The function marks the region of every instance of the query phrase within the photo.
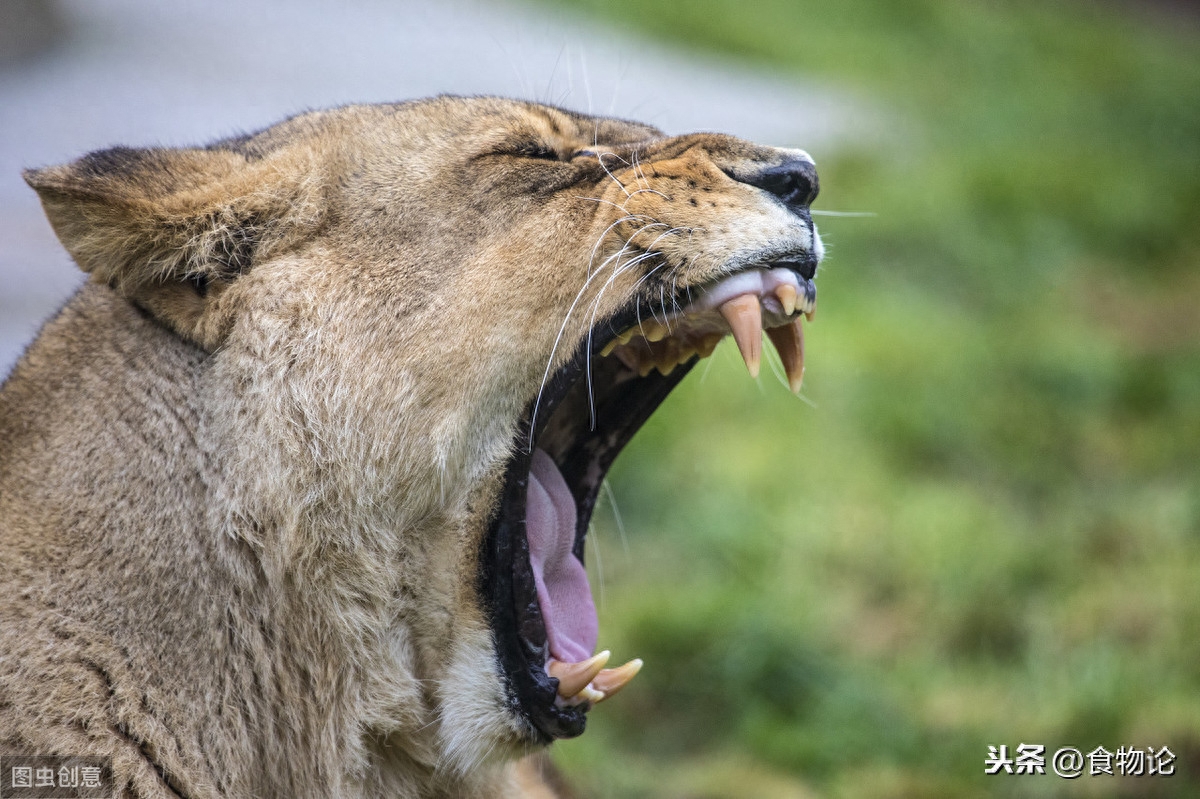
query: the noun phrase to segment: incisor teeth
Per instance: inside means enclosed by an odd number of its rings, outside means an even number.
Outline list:
[[[815,291],[809,283],[806,289],[801,308],[808,320],[811,322],[815,313],[816,305],[816,296]]]
[[[761,355],[762,313],[758,296],[754,294],[745,294],[729,300],[720,306],[720,311],[732,330],[733,335],[751,376],[757,379]]]
[[[804,343],[802,327],[802,316],[791,323],[783,326],[768,329],[766,332],[778,352],[786,374],[791,391],[798,395],[801,388],[804,372]]]
[[[783,307],[784,313],[789,316],[794,313],[796,306],[797,291],[792,285],[785,283],[777,287],[775,294]]]
[[[634,659],[615,669],[603,669],[592,682],[592,687],[603,693],[604,699],[613,696],[632,680],[643,666],[643,661],[639,659]]]
[[[558,696],[556,702],[559,706],[570,707],[574,707],[585,704],[589,704],[593,705],[597,704],[605,698],[605,694],[586,685],[579,693],[571,697],[566,697]]]
[[[558,695],[566,699],[577,695],[601,672],[611,655],[610,651],[605,650],[584,661],[576,663],[567,663],[553,659],[549,660],[546,668],[549,675],[559,680]]]
[[[607,696],[604,692],[596,690],[589,686],[585,686],[576,696],[577,699],[582,699],[591,703],[596,704],[604,700]]]

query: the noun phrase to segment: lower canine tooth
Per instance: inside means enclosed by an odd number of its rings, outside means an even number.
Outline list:
[[[603,669],[592,682],[592,687],[602,692],[605,698],[611,697],[619,691],[633,679],[643,666],[643,661],[639,659],[634,659],[615,669]]]
[[[553,659],[547,663],[546,669],[549,674],[559,680],[557,694],[565,699],[574,697],[587,687],[590,682],[600,673],[611,655],[610,651],[606,650],[584,661],[575,663],[567,663]]]
[[[730,327],[740,352],[752,378],[758,377],[761,353],[762,313],[758,296],[754,294],[745,294],[729,300],[720,306],[720,311]]]
[[[799,394],[801,388],[804,372],[804,343],[802,327],[802,317],[798,317],[794,322],[783,326],[772,328],[766,331],[768,336],[776,348],[788,379],[789,387],[794,394]]]

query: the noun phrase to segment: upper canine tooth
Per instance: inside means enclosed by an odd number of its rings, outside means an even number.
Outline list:
[[[740,352],[746,364],[751,377],[758,378],[761,352],[762,318],[761,306],[757,294],[744,294],[729,300],[720,306],[720,311],[730,327]]]
[[[802,327],[802,317],[798,317],[794,322],[783,326],[772,328],[766,331],[768,336],[776,348],[785,371],[791,391],[798,395],[801,389],[804,372],[804,343]]]
[[[783,307],[784,313],[789,316],[795,313],[797,293],[796,288],[786,282],[777,287],[775,294]]]
[[[603,669],[592,682],[592,687],[602,692],[605,698],[611,697],[619,691],[633,679],[643,666],[643,661],[639,659],[634,659],[615,669]]]
[[[575,663],[567,663],[553,659],[549,660],[546,667],[548,673],[559,680],[558,695],[564,698],[571,698],[578,694],[601,672],[611,655],[610,651],[605,650],[584,661]]]
[[[636,327],[631,327],[619,334],[618,333],[617,339],[620,343],[625,344],[631,340],[636,331]]]
[[[620,343],[618,339],[614,338],[602,349],[600,353],[602,357],[606,357],[610,355],[617,345]]]

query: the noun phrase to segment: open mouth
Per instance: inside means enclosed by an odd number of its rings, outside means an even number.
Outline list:
[[[791,389],[798,393],[804,370],[803,319],[811,320],[816,302],[814,258],[745,269],[648,312],[644,299],[594,327],[572,359],[547,379],[539,397],[531,402],[519,425],[514,453],[507,465],[501,503],[487,535],[481,569],[481,585],[512,708],[532,725],[532,736],[543,743],[583,733],[588,709],[624,688],[642,666],[638,660],[607,669],[608,652],[593,655],[599,637],[596,613],[583,563],[585,537],[602,482],[616,456],[697,361],[711,354],[721,339],[731,333],[752,377],[758,375],[764,330],[777,351]]]

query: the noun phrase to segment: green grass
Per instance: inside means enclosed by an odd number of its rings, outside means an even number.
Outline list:
[[[1134,4],[892,2],[560,0],[559,4],[689,47],[739,56],[801,79],[816,77],[877,105],[882,124],[870,137],[817,155],[824,185],[817,209],[872,211],[876,217],[818,219],[832,250],[820,277],[820,315],[810,328],[806,405],[768,375],[752,384],[727,343],[672,396],[618,463],[610,479],[627,532],[624,544],[608,509],[597,512],[591,563],[595,586],[603,585],[602,639],[617,655],[645,657],[645,671],[621,696],[593,711],[587,735],[555,746],[556,757],[586,795],[624,797],[1179,797],[1200,795],[1200,302],[1200,22],[1139,15]],[[983,777],[987,744],[1169,747],[1181,757],[1174,779]]]

